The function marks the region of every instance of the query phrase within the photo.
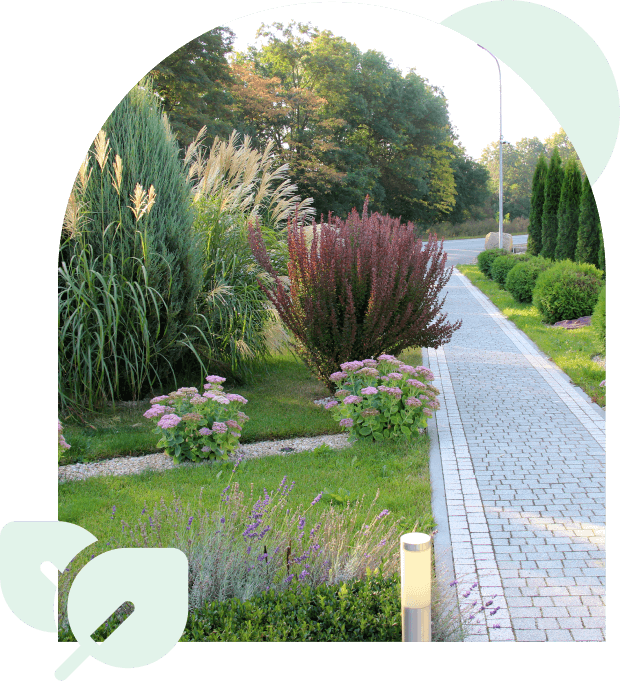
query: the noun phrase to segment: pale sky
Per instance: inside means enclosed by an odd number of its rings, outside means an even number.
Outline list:
[[[260,12],[226,24],[237,35],[233,49],[243,51],[248,45],[256,43],[255,34],[261,23],[271,24],[277,21],[286,25],[290,20],[308,22],[322,30],[329,30],[355,44],[364,52],[371,49],[381,52],[404,73],[412,67],[431,84],[440,87],[447,99],[450,118],[462,143],[471,157],[478,159],[485,146],[499,139],[499,81],[497,65],[493,57],[470,40],[432,21],[386,9],[357,5],[354,13],[345,7],[313,5],[282,8]],[[527,84],[507,66],[500,62],[502,81],[502,123],[504,140],[514,144],[523,137],[537,137],[542,141],[562,127],[546,106]]]

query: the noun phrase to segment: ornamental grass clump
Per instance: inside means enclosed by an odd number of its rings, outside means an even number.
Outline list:
[[[424,366],[412,367],[390,355],[382,354],[378,358],[342,363],[341,370],[330,375],[330,380],[336,384],[337,388],[333,399],[324,405],[333,415],[343,428],[349,428],[350,439],[369,438],[376,440],[405,437],[419,434],[419,429],[426,428],[427,420],[440,407],[437,395],[440,391],[429,383],[434,379],[433,373]]]
[[[430,235],[425,247],[413,223],[401,224],[400,220],[375,213],[369,214],[366,200],[361,216],[354,209],[345,220],[329,216],[328,221],[318,226],[313,221],[311,245],[307,244],[304,226],[297,216],[288,223],[288,275],[290,286],[279,276],[270,259],[259,227],[249,224],[248,235],[254,256],[269,276],[259,283],[293,337],[296,351],[310,369],[329,388],[330,376],[343,363],[358,357],[368,357],[386,353],[397,354],[409,347],[437,347],[448,342],[462,322],[447,323],[447,314],[440,314],[444,301],[439,295],[451,276],[451,268],[446,267],[447,255],[435,235]]]
[[[239,394],[225,393],[221,385],[226,379],[218,376],[207,376],[205,390],[201,395],[196,387],[183,387],[167,395],[155,397],[151,400],[152,407],[143,414],[146,419],[158,420],[154,432],[162,435],[156,446],[164,448],[164,452],[172,457],[175,463],[185,460],[196,462],[209,459],[226,460],[237,447],[243,423],[250,418],[239,409],[241,404],[246,404],[248,400]]]

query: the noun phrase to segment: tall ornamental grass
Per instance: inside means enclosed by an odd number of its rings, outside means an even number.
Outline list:
[[[112,222],[103,230],[99,255],[87,238],[89,223],[80,208],[76,209],[71,224],[70,247],[63,254],[70,254],[68,261],[61,260],[58,272],[59,297],[58,316],[59,329],[58,354],[59,401],[62,409],[92,410],[102,403],[125,397],[137,400],[147,385],[152,389],[160,380],[162,365],[172,368],[169,357],[172,349],[184,344],[191,348],[191,342],[186,334],[167,334],[169,290],[160,291],[152,283],[152,272],[170,271],[170,265],[162,254],[150,252],[150,242],[143,237],[148,228],[150,211],[158,198],[152,184],[147,193],[138,182],[130,198],[133,239],[129,240],[129,225]],[[122,173],[122,160],[118,155],[109,171],[118,179]],[[90,182],[88,166],[86,162],[81,169],[79,183]],[[98,135],[98,150],[105,147],[105,132]],[[120,182],[115,182],[117,201],[121,201]],[[105,169],[107,159],[99,155],[97,159]],[[119,233],[122,225],[124,234]]]
[[[401,224],[400,220],[368,212],[366,201],[361,217],[354,209],[345,221],[329,215],[328,222],[318,226],[313,221],[311,244],[307,245],[306,230],[301,220],[296,217],[290,221],[288,229],[288,282],[280,277],[269,257],[260,229],[257,225],[249,225],[249,238],[254,256],[271,278],[259,283],[294,338],[296,351],[308,366],[326,386],[331,388],[329,376],[338,370],[342,363],[362,357],[374,357],[383,353],[397,354],[409,347],[436,347],[447,342],[462,323],[448,324],[447,315],[440,313],[444,301],[438,297],[452,273],[446,266],[447,255],[433,234],[425,247],[412,223]]]
[[[184,163],[192,189],[194,216],[194,230],[198,239],[202,265],[202,287],[197,298],[197,310],[202,317],[197,325],[194,344],[211,370],[242,381],[247,381],[263,363],[268,353],[268,334],[278,320],[275,311],[256,281],[261,271],[249,247],[247,225],[249,220],[260,219],[262,232],[272,260],[280,272],[285,272],[287,259],[285,229],[289,216],[296,212],[306,221],[314,212],[310,199],[301,200],[296,194],[297,188],[288,177],[288,165],[276,166],[273,145],[269,144],[262,153],[252,147],[248,136],[242,140],[239,133],[233,132],[228,140],[215,139],[208,151],[201,146],[204,128],[187,150]]]
[[[195,300],[201,285],[201,270],[195,235],[192,229],[191,190],[174,136],[147,80],[131,90],[112,113],[97,136],[79,172],[67,206],[59,254],[59,397],[61,409],[92,409],[106,400],[138,399],[146,389],[166,379],[188,354],[195,354],[189,334],[195,311]]]

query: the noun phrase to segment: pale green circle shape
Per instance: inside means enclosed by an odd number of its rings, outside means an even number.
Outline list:
[[[513,0],[495,0],[467,8],[448,17],[440,23],[483,46],[513,70],[532,88],[558,120],[578,153],[591,184],[599,178],[611,156],[617,140],[620,116],[620,104],[617,85],[608,61],[594,40],[577,24],[557,11],[532,3]]]

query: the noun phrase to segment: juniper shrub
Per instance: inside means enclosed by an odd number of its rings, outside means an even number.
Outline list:
[[[437,347],[448,342],[462,322],[447,323],[447,314],[439,314],[444,302],[439,295],[451,276],[451,268],[446,267],[447,256],[436,236],[431,234],[425,247],[413,223],[401,224],[400,220],[376,213],[369,214],[367,201],[361,215],[354,209],[345,220],[328,216],[328,222],[320,225],[312,222],[312,240],[308,247],[303,223],[296,216],[288,224],[289,286],[278,275],[270,260],[258,225],[249,225],[249,239],[255,258],[271,277],[260,284],[292,334],[297,352],[308,366],[326,386],[331,387],[329,376],[340,368],[340,364],[361,357],[374,357],[383,353],[397,354],[410,347]]]

